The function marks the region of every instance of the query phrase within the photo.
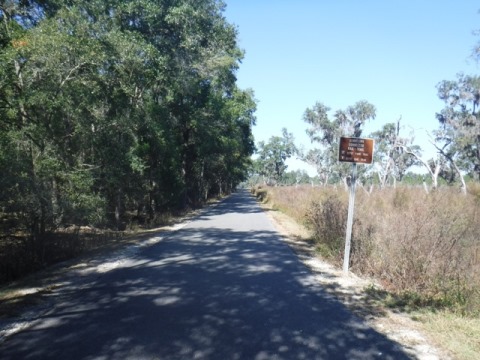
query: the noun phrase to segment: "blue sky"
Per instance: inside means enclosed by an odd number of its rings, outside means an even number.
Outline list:
[[[436,85],[443,80],[454,80],[457,73],[478,74],[480,66],[471,56],[472,50],[480,40],[473,32],[480,29],[480,2],[471,0],[382,0],[227,0],[226,19],[237,26],[239,34],[239,45],[246,53],[237,75],[240,88],[252,88],[258,101],[257,124],[253,130],[256,141],[267,141],[272,136],[280,136],[283,126],[294,134],[297,145],[309,149],[313,147],[305,132],[307,125],[302,119],[304,111],[319,101],[335,110],[344,109],[360,100],[366,100],[376,106],[377,116],[365,129],[364,135],[379,129],[386,123],[395,121],[401,116],[405,135],[415,128],[416,143],[424,148],[426,156],[434,154],[425,132],[437,128],[435,113],[444,108],[437,96]],[[301,161],[290,161],[289,170],[306,167]]]

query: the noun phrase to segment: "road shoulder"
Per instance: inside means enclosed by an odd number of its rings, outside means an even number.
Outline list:
[[[411,319],[407,314],[391,311],[377,302],[368,295],[368,288],[382,288],[374,280],[361,278],[352,273],[345,275],[342,270],[322,260],[317,256],[312,242],[308,240],[310,235],[307,229],[283,213],[269,208],[266,204],[261,205],[285,241],[298,256],[303,263],[315,273],[315,278],[330,294],[338,299],[347,306],[350,310],[363,319],[376,330],[396,342],[401,344],[409,355],[418,360],[437,360],[452,359],[449,355],[442,349],[420,328],[420,324]]]

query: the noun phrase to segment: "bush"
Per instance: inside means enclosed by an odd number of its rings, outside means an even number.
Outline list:
[[[268,201],[268,191],[260,186],[258,186],[253,188],[252,187],[252,192],[257,199],[262,202],[264,202]]]
[[[331,194],[321,201],[313,201],[310,206],[306,214],[307,224],[313,231],[313,235],[314,239],[318,245],[318,248],[322,255],[329,257],[335,260],[341,260],[343,251],[346,230],[347,214],[347,205],[338,198],[338,196]]]
[[[472,277],[477,261],[472,256],[472,250],[477,248],[477,239],[480,232],[477,209],[472,200],[448,191],[440,191],[427,195],[418,190],[407,193],[402,189],[398,191],[390,190],[391,194],[379,192],[369,199],[369,223],[373,224],[374,231],[370,231],[371,241],[374,245],[369,255],[355,258],[354,265],[357,271],[370,274],[382,280],[387,287],[396,293],[418,293],[424,297],[448,304],[467,304],[467,294],[474,294],[473,288],[479,288],[480,282]],[[378,201],[384,201],[383,196],[392,200],[380,210],[375,207]],[[367,222],[366,211],[359,211],[359,217],[363,223]],[[355,230],[362,231],[362,227]]]

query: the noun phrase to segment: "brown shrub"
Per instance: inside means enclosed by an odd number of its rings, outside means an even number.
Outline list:
[[[267,202],[268,200],[268,193],[267,189],[266,189],[261,186],[257,186],[251,189],[252,194],[260,201],[263,202]]]
[[[458,268],[461,263],[462,249],[474,243],[475,234],[471,232],[475,227],[475,216],[471,207],[465,206],[466,200],[448,193],[435,193],[427,196],[420,192],[398,207],[399,192],[394,192],[391,210],[376,214],[373,206],[375,229],[374,240],[382,254],[378,254],[373,260],[386,259],[377,264],[376,268],[390,269],[389,274],[395,274],[396,285],[403,289],[416,290],[427,287],[431,277],[442,277]],[[404,194],[399,196],[405,198]],[[389,255],[388,259],[384,258]]]
[[[468,193],[473,197],[477,204],[478,205],[480,205],[480,183],[471,183],[467,185],[468,191]]]
[[[289,187],[268,187],[269,201],[273,208],[277,209],[285,213],[295,219],[300,223],[304,223],[306,214],[312,201],[323,199],[326,195],[326,193],[318,191],[318,188],[313,188],[310,186],[293,186]]]
[[[424,301],[458,306],[465,312],[480,312],[480,246],[478,242],[480,231],[480,193],[475,186],[469,186],[469,196],[464,196],[447,187],[427,195],[421,188],[402,187],[375,191],[371,194],[359,191],[356,195],[355,216],[352,238],[351,270],[358,273],[368,274],[380,280],[389,290],[398,294],[418,294]],[[297,219],[302,219],[313,231],[315,240],[322,254],[328,256],[338,264],[342,262],[347,213],[348,195],[345,191],[330,188],[292,187],[268,188],[275,206]]]
[[[470,296],[476,293],[475,289],[480,289],[480,281],[471,277],[474,272],[472,266],[477,266],[477,261],[472,258],[472,249],[477,248],[478,235],[480,231],[477,208],[472,198],[466,198],[453,191],[438,191],[426,196],[420,189],[404,189],[376,192],[362,207],[368,206],[368,211],[361,211],[357,214],[360,221],[356,226],[355,232],[363,232],[366,223],[373,229],[367,232],[371,235],[371,239],[364,239],[359,244],[368,243],[374,245],[369,248],[370,254],[361,248],[362,256],[353,258],[354,267],[357,271],[373,275],[381,280],[391,290],[398,293],[415,293],[438,302],[449,304],[464,305],[475,300]],[[380,212],[376,205],[377,201],[383,205]]]
[[[310,206],[306,214],[307,224],[313,231],[314,239],[318,245],[318,249],[323,255],[333,259],[337,262],[341,261],[343,254],[344,242],[346,230],[347,214],[347,204],[343,201],[335,194],[329,194],[322,200],[312,201]]]

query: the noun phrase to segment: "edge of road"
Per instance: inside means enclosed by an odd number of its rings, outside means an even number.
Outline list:
[[[48,312],[52,306],[51,296],[55,292],[60,291],[61,287],[71,281],[76,281],[72,278],[80,275],[84,276],[94,272],[104,273],[120,266],[128,257],[133,255],[146,246],[150,246],[159,242],[173,232],[178,231],[204,212],[213,209],[229,197],[227,196],[211,200],[201,208],[190,210],[184,215],[173,218],[171,224],[129,234],[121,241],[58,263],[50,266],[11,283],[0,286],[0,344],[4,342],[8,337],[31,326],[38,317]]]
[[[314,245],[310,240],[310,233],[306,228],[285,214],[257,200],[257,204],[263,209],[272,222],[284,241],[299,258],[305,266],[311,270],[317,282],[330,294],[340,301],[355,314],[376,330],[401,345],[407,354],[418,360],[452,360],[451,356],[422,331],[416,322],[407,315],[387,309],[368,295],[368,288],[382,288],[374,279],[362,278],[351,272],[345,275],[342,270],[323,260],[316,254]]]
[[[216,207],[229,197],[227,196],[210,202],[200,209],[192,210],[185,215],[177,218],[169,225],[143,231],[128,236],[127,241],[59,263],[16,282],[0,287],[0,344],[10,336],[32,325],[36,318],[48,312],[52,306],[51,294],[60,291],[63,286],[79,275],[87,275],[93,272],[103,273],[122,265],[122,261],[138,252],[142,248],[159,242],[173,232],[178,231],[204,212]],[[244,190],[261,207],[273,224],[282,239],[299,258],[312,272],[316,280],[324,287],[326,291],[344,304],[354,313],[380,332],[403,346],[406,352],[418,360],[452,359],[439,348],[431,345],[433,341],[422,334],[415,322],[405,315],[389,311],[369,299],[366,292],[367,287],[380,286],[371,279],[363,279],[352,273],[345,275],[341,270],[322,260],[316,255],[313,244],[308,241],[309,233],[305,227],[297,223],[287,215],[273,209],[255,199],[251,193]],[[1,306],[9,296],[21,299],[15,308],[13,317],[2,314]]]

